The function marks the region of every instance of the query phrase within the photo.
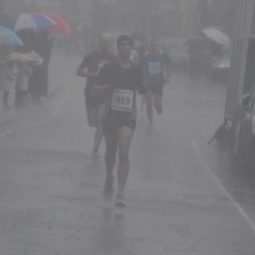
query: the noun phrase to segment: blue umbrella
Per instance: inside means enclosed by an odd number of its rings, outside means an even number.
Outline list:
[[[39,29],[45,27],[53,26],[57,24],[52,20],[46,16],[42,14],[38,13],[25,13],[21,15],[10,19],[9,19],[5,25],[8,28],[15,31],[23,29]]]
[[[7,28],[3,27],[0,26],[0,45],[8,45],[23,46],[23,43],[17,35],[13,32]]]

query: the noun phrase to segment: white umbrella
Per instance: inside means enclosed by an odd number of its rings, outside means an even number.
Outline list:
[[[225,34],[219,30],[215,28],[205,28],[207,29],[203,29],[202,31],[205,35],[206,36],[215,42],[225,47],[229,47],[231,45],[231,41],[229,37]]]

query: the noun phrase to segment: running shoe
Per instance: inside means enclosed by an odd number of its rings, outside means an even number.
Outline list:
[[[104,197],[104,198],[106,201],[110,201],[112,199],[113,195],[113,185],[114,179],[113,175],[107,175],[106,179],[105,180],[105,184],[103,193]]]
[[[116,199],[115,206],[116,207],[121,208],[125,208],[126,206],[125,201],[122,195],[118,195]]]

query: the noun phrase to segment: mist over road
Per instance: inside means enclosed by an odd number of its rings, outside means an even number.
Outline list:
[[[173,75],[170,85],[166,86],[163,101],[164,112],[161,117],[155,116],[155,127],[152,133],[146,132],[147,121],[145,112],[139,113],[138,124],[130,151],[131,167],[125,195],[127,206],[124,210],[114,208],[114,201],[105,202],[103,198],[103,188],[105,176],[104,157],[104,143],[100,150],[101,158],[95,160],[91,155],[93,144],[94,129],[87,126],[83,92],[85,80],[76,76],[75,71],[82,59],[72,56],[68,59],[55,52],[52,57],[50,80],[54,89],[44,105],[24,110],[20,119],[18,114],[12,113],[13,118],[2,122],[0,132],[0,153],[1,157],[0,186],[0,240],[1,254],[22,255],[43,255],[47,254],[60,255],[161,255],[165,254],[190,255],[241,255],[254,255],[255,247],[255,232],[254,201],[255,195],[251,192],[249,199],[250,203],[244,203],[238,199],[238,189],[230,178],[225,162],[225,154],[219,152],[216,145],[207,146],[207,142],[222,121],[227,86],[220,84],[209,83],[205,77],[196,82],[190,81],[187,75]]]

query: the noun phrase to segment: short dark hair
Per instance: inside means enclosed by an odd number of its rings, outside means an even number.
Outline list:
[[[133,47],[133,40],[131,36],[126,34],[123,34],[119,36],[117,40],[117,46],[119,46],[119,44],[123,41],[129,41],[132,47]]]

